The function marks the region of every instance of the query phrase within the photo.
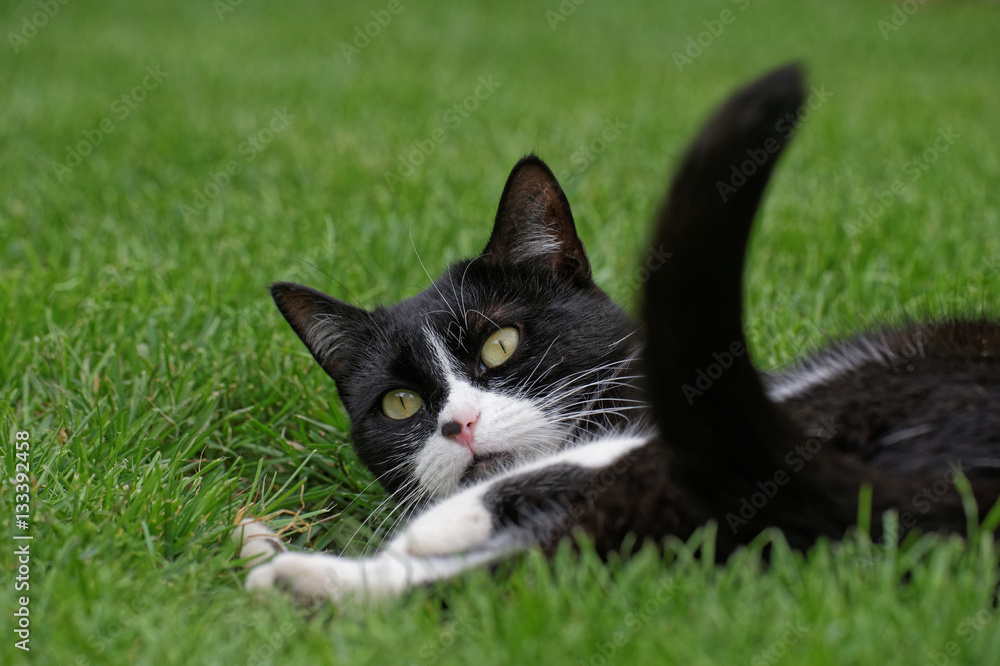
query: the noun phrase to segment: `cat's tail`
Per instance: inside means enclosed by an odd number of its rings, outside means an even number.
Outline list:
[[[667,198],[660,211],[652,246],[666,261],[652,272],[644,293],[644,315],[648,338],[647,360],[650,386],[660,417],[661,431],[697,455],[699,459],[716,458],[712,450],[735,457],[734,464],[754,463],[760,452],[734,450],[728,436],[780,432],[781,417],[768,399],[747,351],[742,324],[742,280],[745,254],[751,227],[767,182],[793,132],[803,99],[802,77],[797,66],[787,66],[771,72],[733,95],[707,122],[679,166]]]
[[[900,474],[865,463],[861,457],[830,443],[837,438],[837,423],[793,421],[769,398],[748,354],[742,326],[742,275],[750,231],[767,182],[798,121],[804,98],[802,78],[797,66],[785,66],[766,75],[730,97],[708,121],[684,157],[658,219],[652,248],[667,259],[658,270],[652,271],[644,293],[647,374],[651,400],[670,465],[670,478],[690,505],[682,508],[694,524],[714,519],[719,525],[717,546],[720,555],[749,540],[765,526],[779,526],[792,546],[806,547],[820,535],[841,537],[859,516],[859,491],[863,485],[872,488],[871,510],[876,517],[890,509],[905,511],[931,479],[924,473]],[[949,491],[919,523],[920,529],[962,531],[967,523],[960,494]],[[789,461],[803,449],[809,452],[809,464],[796,465]],[[983,486],[977,497],[996,498],[994,487]],[[872,525],[875,537],[882,531],[879,520]]]
[[[766,495],[779,485],[774,476],[786,471],[785,455],[810,438],[770,401],[748,354],[742,326],[742,279],[745,255],[752,224],[768,180],[796,126],[804,99],[802,75],[794,64],[773,71],[731,96],[705,125],[681,163],[659,217],[651,248],[666,258],[661,267],[652,272],[644,293],[643,309],[647,335],[646,362],[650,394],[661,433],[673,457],[671,476],[691,496],[701,498],[697,518],[725,521],[727,516],[761,527],[779,525],[792,541],[804,545],[820,533],[841,536],[843,527],[856,517],[857,488],[866,476],[839,457],[819,462],[782,488],[780,501],[771,501]],[[829,497],[841,491],[852,500],[836,510],[815,494]],[[744,503],[761,492],[768,505],[739,513]],[[742,541],[759,531],[748,527],[731,541]],[[720,525],[720,540],[730,532]]]

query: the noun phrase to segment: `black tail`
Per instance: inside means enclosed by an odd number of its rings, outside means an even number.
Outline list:
[[[679,167],[667,199],[660,212],[652,247],[671,256],[650,278],[645,293],[644,313],[648,336],[648,361],[651,386],[664,436],[677,445],[679,455],[692,454],[694,464],[735,464],[746,472],[770,463],[757,452],[737,445],[749,432],[773,434],[783,432],[782,420],[768,399],[747,352],[742,323],[742,278],[745,253],[754,217],[771,173],[791,135],[803,100],[802,79],[797,66],[787,66],[768,74],[730,97],[705,125]]]
[[[770,525],[781,528],[792,545],[805,547],[821,534],[839,538],[857,517],[859,487],[864,483],[874,487],[873,511],[904,507],[921,480],[884,474],[831,445],[823,447],[804,469],[791,471],[785,455],[810,438],[769,400],[747,351],[742,324],[742,279],[745,254],[752,224],[768,180],[793,132],[803,101],[802,77],[797,66],[787,66],[771,72],[732,96],[708,121],[682,161],[658,220],[652,247],[670,255],[665,264],[652,274],[644,294],[644,317],[647,330],[647,376],[661,436],[672,457],[670,477],[693,502],[694,522],[713,519],[720,523],[718,548],[722,554]],[[957,494],[941,507],[935,527],[962,525]]]

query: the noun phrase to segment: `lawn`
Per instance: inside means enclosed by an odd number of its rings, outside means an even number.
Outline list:
[[[276,311],[265,289],[271,281],[292,279],[371,307],[416,293],[452,261],[482,249],[508,169],[527,151],[544,157],[564,184],[600,285],[631,308],[653,214],[675,161],[707,113],[733,88],[771,67],[796,59],[808,67],[811,110],[773,182],[752,246],[748,274],[748,330],[754,359],[765,368],[783,368],[827,339],[907,317],[1000,314],[1000,7],[988,2],[736,0],[617,4],[595,0],[451,4],[405,0],[360,3],[267,3],[245,0],[160,3],[2,2],[0,141],[0,452],[4,473],[0,520],[0,662],[7,664],[632,664],[1000,664],[1000,623],[990,598],[1000,578],[992,539],[917,539],[896,550],[857,538],[797,555],[771,534],[720,568],[692,556],[712,531],[620,563],[565,551],[552,563],[532,554],[502,567],[495,578],[479,571],[381,607],[301,609],[283,597],[250,598],[227,533],[241,511],[272,516],[298,547],[368,553],[393,526],[394,511],[349,450],[347,418],[330,383]],[[16,462],[30,464],[27,529],[17,524]],[[29,653],[15,646],[23,607],[29,611]],[[772,563],[763,566],[759,551],[772,541]]]

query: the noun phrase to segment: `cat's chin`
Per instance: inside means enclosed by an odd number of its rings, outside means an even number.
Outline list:
[[[493,477],[512,466],[514,459],[511,453],[505,452],[496,452],[498,453],[477,454],[463,473],[459,483],[461,487],[468,486]]]

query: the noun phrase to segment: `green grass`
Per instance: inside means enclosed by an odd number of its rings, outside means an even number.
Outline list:
[[[552,29],[545,14],[560,3],[455,4],[410,2],[348,63],[339,45],[389,3],[241,3],[222,16],[206,1],[183,3],[67,3],[24,43],[0,49],[0,316],[0,449],[5,475],[0,523],[0,661],[6,664],[367,663],[987,664],[1000,660],[1000,627],[989,601],[998,579],[993,541],[921,540],[900,552],[858,540],[792,555],[777,540],[771,567],[761,566],[759,544],[719,569],[691,556],[711,533],[607,567],[567,551],[550,564],[533,555],[503,567],[497,581],[480,571],[380,608],[300,609],[281,597],[256,601],[244,593],[227,532],[241,509],[291,521],[297,546],[360,552],[385,533],[390,512],[346,443],[348,424],[333,387],[273,308],[265,288],[273,280],[297,280],[370,306],[410,295],[429,283],[417,254],[431,275],[483,246],[506,173],[523,153],[534,149],[562,176],[598,280],[620,303],[633,303],[650,220],[676,158],[709,110],[736,86],[776,64],[799,59],[831,96],[811,114],[779,169],[753,243],[748,288],[751,343],[759,364],[779,368],[832,337],[912,316],[999,315],[1000,277],[1000,62],[995,55],[1000,19],[995,2],[927,3],[885,40],[877,22],[891,19],[892,4],[866,1],[633,3],[585,2]],[[31,653],[14,649],[14,494],[15,432],[31,434]],[[735,19],[681,72],[672,56],[728,8]],[[444,141],[393,189],[386,181],[416,145],[436,136]],[[42,8],[35,2],[4,2],[0,14],[5,34],[18,32]],[[959,134],[914,181],[906,163],[932,148],[940,128]],[[112,129],[68,173],[53,167],[101,124]],[[445,113],[474,93],[482,76],[500,83],[461,123]],[[858,212],[900,178],[905,186],[882,214],[860,226]],[[625,125],[597,156],[584,153],[609,121]],[[272,121],[276,108],[294,116],[281,130],[244,145]],[[166,75],[119,103],[158,66]]]

